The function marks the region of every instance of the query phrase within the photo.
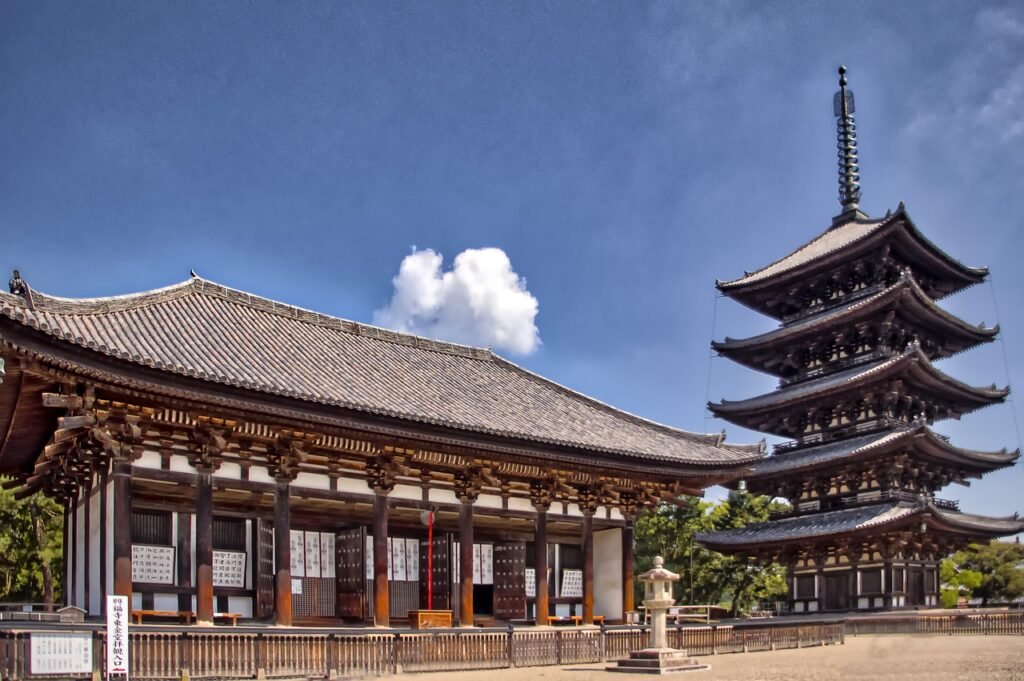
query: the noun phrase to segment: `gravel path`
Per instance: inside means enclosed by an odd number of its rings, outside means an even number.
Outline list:
[[[711,664],[711,671],[673,675],[669,677],[699,681],[824,681],[828,680],[859,681],[920,679],[930,681],[1024,681],[1024,636],[868,636],[855,638],[848,637],[843,645],[777,651],[701,657],[701,661]],[[413,681],[534,681],[621,681],[659,678],[652,675],[612,674],[604,671],[604,665],[576,665],[567,667],[541,667],[505,670],[416,674],[406,677]]]

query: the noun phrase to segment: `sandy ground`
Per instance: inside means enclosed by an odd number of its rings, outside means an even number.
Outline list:
[[[914,679],[933,681],[975,680],[984,681],[1024,681],[1024,636],[902,636],[896,637],[847,637],[845,645],[701,657],[701,661],[711,665],[712,670],[674,675],[670,678],[693,678],[699,681],[820,681],[839,679],[844,681]],[[406,676],[415,681],[522,681],[538,679],[549,681],[619,681],[659,678],[652,675],[614,674],[604,671],[604,665],[576,665],[565,667],[538,667],[521,669],[418,674]]]

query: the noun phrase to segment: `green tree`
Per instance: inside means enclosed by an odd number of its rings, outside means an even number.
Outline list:
[[[54,500],[39,494],[23,500],[16,500],[12,491],[0,489],[0,600],[40,602],[52,605],[60,601],[60,584],[57,576],[63,574],[63,510]]]
[[[1009,601],[1024,595],[1024,548],[1021,544],[996,541],[981,544],[970,544],[967,549],[956,553],[940,563],[940,580],[947,586],[942,593],[943,605],[950,607],[956,604],[956,599],[962,594],[966,597],[981,597],[981,607],[987,606],[990,601]],[[947,595],[946,591],[956,595]]]
[[[745,493],[731,493],[726,501],[716,504],[689,497],[680,505],[662,505],[637,519],[634,532],[636,568],[638,573],[650,568],[655,555],[662,555],[667,568],[681,575],[681,602],[692,603],[728,604],[734,616],[755,602],[781,597],[786,591],[784,568],[769,562],[747,561],[708,550],[693,538],[696,533],[741,527],[749,523],[767,520],[770,514],[788,508],[765,497],[752,496]],[[637,603],[642,596],[637,583]]]

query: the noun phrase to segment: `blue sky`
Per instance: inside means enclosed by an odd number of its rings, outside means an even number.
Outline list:
[[[928,237],[965,262],[992,268],[992,283],[961,293],[946,305],[972,322],[1001,322],[1003,341],[943,363],[943,369],[976,385],[1024,380],[1024,203],[1024,12],[1019,4],[923,2],[792,3],[200,2],[177,3],[3,2],[0,6],[0,267],[18,267],[34,289],[65,296],[107,295],[154,288],[183,280],[191,268],[215,282],[366,323],[393,300],[393,279],[414,247],[444,255],[444,269],[466,249],[498,248],[536,303],[537,350],[502,353],[541,374],[641,415],[692,430],[727,430],[731,441],[752,441],[761,437],[707,417],[705,400],[749,396],[773,388],[772,379],[708,356],[710,339],[767,331],[772,322],[715,295],[714,282],[763,266],[825,229],[836,212],[834,91],[837,65],[845,62],[856,98],[865,210],[879,216],[902,200]],[[959,444],[979,448],[1018,447],[1013,404],[937,426]],[[961,499],[965,509],[994,515],[1023,510],[1021,466],[943,495]]]

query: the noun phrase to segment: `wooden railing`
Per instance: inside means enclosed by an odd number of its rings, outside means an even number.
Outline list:
[[[130,631],[130,678],[151,681],[224,678],[345,677],[425,671],[438,671],[594,663],[619,659],[647,645],[649,633],[645,626],[609,626],[598,628],[447,629],[422,631],[363,629],[281,632],[251,628],[238,631],[202,630],[161,627]],[[700,655],[755,651],[841,643],[852,620],[811,623],[772,621],[751,624],[669,627],[669,645]],[[0,629],[0,679],[18,681],[32,678],[29,659],[31,628]],[[104,630],[92,629],[94,667],[103,669]],[[991,621],[987,633],[1012,633]],[[56,632],[53,627],[36,631]]]
[[[916,617],[910,616],[904,617],[892,616],[865,618],[850,618],[846,624],[846,632],[852,636],[863,635],[952,634],[963,634],[1024,635],[1024,612],[968,613],[964,611],[947,614]]]

